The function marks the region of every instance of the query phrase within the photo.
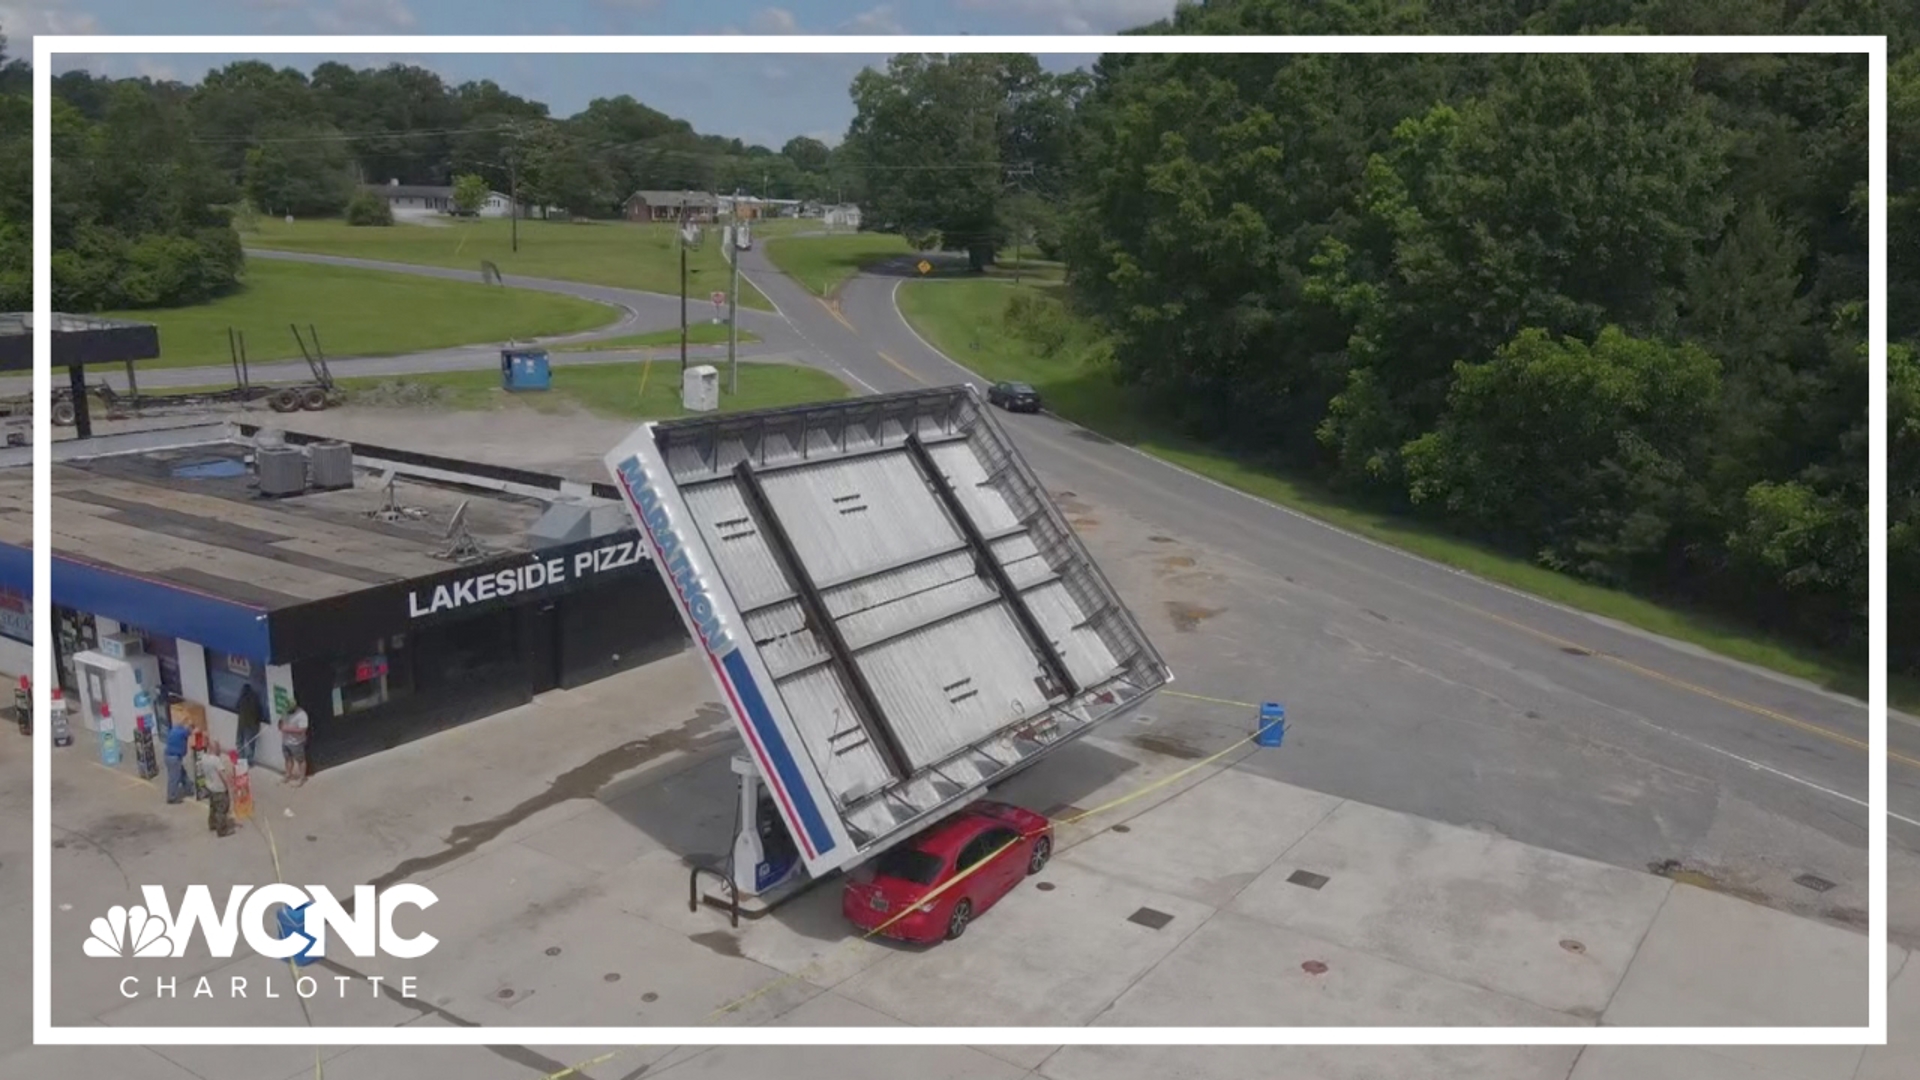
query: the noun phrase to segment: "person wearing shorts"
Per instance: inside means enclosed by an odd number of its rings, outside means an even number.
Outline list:
[[[306,712],[295,702],[286,714],[281,717],[278,727],[281,734],[284,763],[283,782],[299,786],[305,783],[307,769],[306,749],[309,721]]]

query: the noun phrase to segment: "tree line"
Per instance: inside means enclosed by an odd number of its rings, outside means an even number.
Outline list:
[[[486,80],[450,85],[433,72],[410,64],[363,69],[329,61],[308,72],[239,60],[211,71],[195,85],[147,79],[110,79],[75,70],[54,78],[56,307],[78,312],[175,306],[204,301],[238,286],[244,259],[234,226],[236,212],[313,217],[343,217],[366,186],[392,183],[454,187],[468,201],[487,189],[514,195],[523,203],[589,218],[613,217],[636,189],[745,191],[770,197],[818,199],[857,195],[857,180],[836,167],[836,153],[814,138],[793,138],[779,151],[702,133],[625,95],[596,99],[573,117],[554,118],[546,105],[519,97]],[[18,93],[0,88],[0,107],[21,116],[0,135],[18,152],[5,155],[7,197],[25,199],[30,189],[30,87],[26,66],[16,60],[3,69]],[[24,275],[31,243],[27,202],[0,225],[0,287],[15,288],[7,303],[27,307],[31,288],[8,275],[14,259]],[[385,205],[353,206],[352,220],[369,223],[385,217]]]
[[[1069,278],[1063,300],[1021,299],[1020,323],[1051,326],[1035,302],[1063,305],[1101,330],[1115,377],[1191,434],[1585,579],[1636,590],[1832,650],[1863,657],[1867,625],[1867,67],[1862,55],[1314,56],[1104,55],[1086,76],[1055,77],[1037,109],[1026,58],[901,56],[857,79],[846,153],[885,163],[918,162],[910,180],[871,198],[868,215],[989,261],[1037,215]],[[1920,411],[1920,57],[1920,7],[1908,0],[1863,3],[1655,0],[1307,5],[1278,0],[1184,6],[1147,32],[1180,34],[1745,33],[1889,35],[1893,58],[1892,206],[1893,619],[1895,665],[1920,674]],[[1009,133],[1039,127],[1047,137],[1015,149]]]

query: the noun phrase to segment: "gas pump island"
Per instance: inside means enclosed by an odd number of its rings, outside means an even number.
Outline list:
[[[741,826],[706,898],[753,916],[834,871],[865,861],[948,815],[1103,722],[1133,712],[1173,678],[1161,658],[974,389],[959,386],[643,425],[605,457],[607,465],[713,677],[745,747],[735,759]]]

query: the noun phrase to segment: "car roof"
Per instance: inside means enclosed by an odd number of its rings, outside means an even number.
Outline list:
[[[993,827],[1014,827],[979,804],[974,804],[934,826],[911,843],[913,847],[926,853],[950,859],[977,836]]]

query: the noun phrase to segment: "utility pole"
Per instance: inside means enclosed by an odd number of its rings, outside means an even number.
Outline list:
[[[740,225],[739,204],[739,191],[737,187],[731,211],[732,223],[726,238],[727,253],[730,264],[730,281],[728,293],[728,357],[730,369],[730,393],[738,395],[737,322],[737,298],[739,279],[739,229]]]
[[[688,210],[685,195],[683,194],[679,218],[680,280],[680,362],[683,379],[687,368],[688,360],[687,287],[688,281],[687,244]]]
[[[517,175],[516,154],[510,153],[508,158],[510,197],[511,242],[514,254],[518,252],[518,233],[517,229],[518,217]]]

